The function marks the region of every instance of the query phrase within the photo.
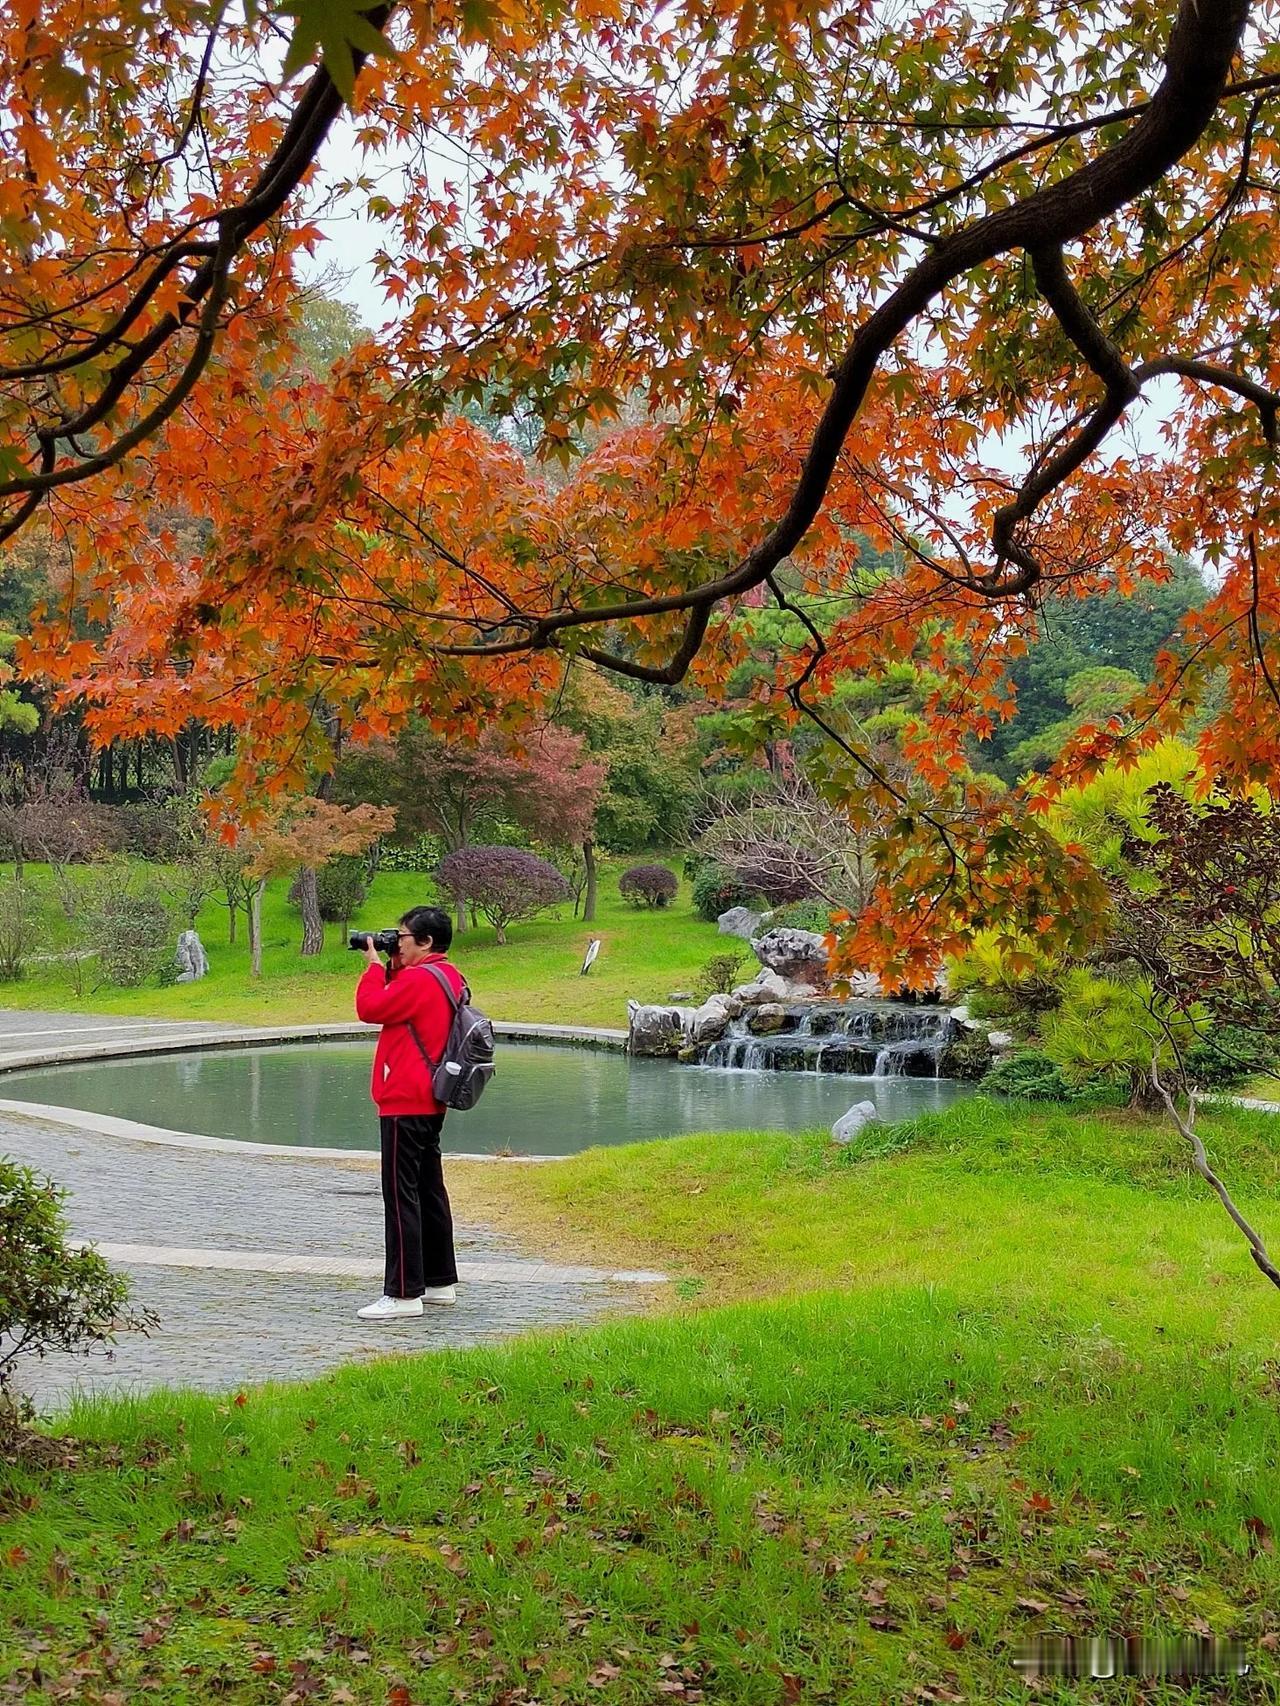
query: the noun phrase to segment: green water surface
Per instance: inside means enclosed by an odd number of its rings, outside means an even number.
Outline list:
[[[799,1129],[828,1126],[857,1101],[873,1099],[882,1118],[890,1121],[944,1106],[967,1090],[956,1082],[905,1077],[874,1079],[834,1074],[761,1072],[691,1067],[664,1060],[630,1059],[619,1052],[500,1042],[496,1077],[475,1109],[446,1118],[445,1151],[569,1154],[593,1145],[618,1144],[702,1130]],[[100,1113],[171,1130],[249,1141],[376,1150],[378,1126],[369,1091],[372,1043],[344,1042],[205,1052],[80,1063],[0,1076],[0,1097]]]

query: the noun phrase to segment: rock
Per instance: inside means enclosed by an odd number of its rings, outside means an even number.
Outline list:
[[[720,933],[746,939],[751,938],[760,926],[761,916],[743,905],[728,909],[717,918],[717,926]]]
[[[766,1002],[756,1007],[747,1021],[748,1029],[755,1035],[768,1035],[782,1030],[786,1027],[789,1015],[786,1008],[779,1003]]]
[[[849,993],[851,998],[863,1000],[872,1000],[881,998],[883,993],[880,981],[876,974],[864,971],[851,974],[848,980]]]
[[[970,1012],[968,1006],[964,1004],[951,1008],[949,1017],[957,1024],[965,1025],[969,1024]]]
[[[938,1068],[941,1077],[972,1081],[980,1081],[993,1065],[993,1056],[988,1037],[979,1029],[953,1023],[939,1057]]]
[[[730,1017],[728,996],[715,993],[691,1014],[686,1027],[687,1035],[691,1043],[699,1045],[715,1041],[722,1037],[728,1025]]]
[[[199,980],[207,974],[209,967],[207,956],[198,933],[193,928],[181,932],[177,940],[176,959],[178,970],[176,982],[185,983]]]
[[[629,1000],[628,1005],[629,1030],[627,1046],[628,1053],[639,1056],[676,1056],[685,1045],[687,1024],[693,1015],[689,1008],[645,1005]]]
[[[835,1122],[831,1129],[833,1137],[838,1143],[849,1143],[868,1125],[878,1121],[879,1116],[874,1102],[867,1100],[855,1104]]]
[[[738,987],[732,993],[743,1007],[756,1006],[766,1002],[776,1002],[786,1000],[790,992],[787,984],[779,974],[767,969],[762,971],[751,982]]]
[[[763,966],[777,974],[791,984],[815,993],[826,990],[829,976],[825,939],[817,933],[781,927],[751,939],[750,945]]]
[[[678,991],[676,992],[671,992],[668,999],[673,1002],[682,1003],[691,1001],[695,999],[695,991]]]
[[[1016,1040],[1012,1034],[1004,1031],[992,1030],[987,1033],[987,1042],[993,1050],[1011,1048],[1015,1046]]]

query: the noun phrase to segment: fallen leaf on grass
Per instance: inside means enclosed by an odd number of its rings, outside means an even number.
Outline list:
[[[1261,1550],[1271,1554],[1274,1550],[1274,1543],[1271,1530],[1263,1520],[1255,1516],[1251,1516],[1245,1519],[1245,1527],[1250,1537],[1251,1551]]]

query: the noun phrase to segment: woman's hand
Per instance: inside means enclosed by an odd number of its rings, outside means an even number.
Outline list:
[[[378,967],[381,963],[380,957],[374,945],[372,936],[365,935],[365,954],[367,965]]]

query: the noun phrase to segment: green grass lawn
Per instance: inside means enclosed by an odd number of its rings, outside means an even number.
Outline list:
[[[604,867],[597,920],[590,926],[562,914],[511,927],[507,945],[497,946],[493,928],[483,924],[457,938],[452,955],[470,980],[477,1002],[496,1019],[626,1027],[626,999],[665,1000],[674,991],[690,989],[707,959],[735,945],[690,910],[687,882],[669,909],[635,911],[617,896],[617,877],[628,861]],[[363,962],[347,950],[340,925],[328,926],[323,954],[306,960],[300,956],[301,924],[297,910],[287,902],[287,878],[270,884],[263,905],[263,977],[252,980],[242,918],[235,946],[227,943],[227,911],[210,901],[198,923],[210,959],[210,976],[195,985],[125,990],[95,986],[93,961],[84,962],[79,992],[72,969],[62,964],[35,965],[21,983],[0,986],[0,1006],[94,1011],[126,1015],[258,1023],[339,1021],[353,1017],[353,989]],[[435,900],[429,880],[410,874],[380,874],[352,927],[373,929],[392,924],[409,906]],[[48,952],[66,946],[68,928],[55,903],[46,870],[29,865],[27,875],[41,897],[42,938]],[[587,977],[578,974],[591,935],[601,937],[600,955]]]
[[[826,1133],[716,1133],[592,1150],[553,1165],[506,1169],[488,1164],[450,1163],[451,1191],[465,1212],[500,1224],[564,1258],[656,1267],[679,1275],[685,1292],[714,1302],[820,1288],[935,1284],[960,1288],[1049,1324],[1063,1307],[1085,1310],[1106,1331],[1124,1324],[1154,1346],[1172,1333],[1193,1342],[1229,1341],[1269,1355],[1280,1330],[1280,1296],[1263,1283],[1239,1234],[1189,1163],[1178,1136],[1161,1119],[1117,1110],[1086,1112],[976,1098],[896,1126],[870,1126],[852,1146],[835,1146]],[[1203,1112],[1200,1123],[1209,1154],[1244,1209],[1280,1249],[1280,1119],[1225,1107]]]
[[[1211,1683],[1039,1683],[1037,1697],[1057,1701],[1273,1701],[1279,1692],[1280,1304],[1162,1121],[1127,1113],[972,1101],[835,1147],[824,1133],[727,1133],[592,1151],[546,1167],[450,1164],[459,1214],[492,1222],[550,1255],[665,1268],[675,1279],[646,1316],[469,1352],[392,1358],[300,1386],[267,1386],[217,1399],[170,1393],[84,1406],[65,1419],[77,1454],[58,1468],[0,1464],[0,1694],[112,1706],[134,1701],[385,1706],[649,1706],[667,1700],[737,1705],[1026,1700],[1016,1646],[1036,1632],[1239,1636],[1254,1673]],[[565,920],[520,927],[503,949],[486,929],[464,937],[457,957],[494,1016],[622,1024],[627,994],[661,998],[685,986],[725,940],[686,911],[634,914],[605,883],[597,971],[576,975],[589,929]],[[266,976],[256,990],[215,914],[204,922],[214,973],[196,988],[87,993],[79,1003],[103,1011],[261,1020],[345,1018],[358,965],[334,931],[319,961],[298,961],[298,922],[277,884],[266,912]],[[1266,1116],[1215,1107],[1201,1117],[1211,1157],[1273,1245],[1280,1245],[1280,1124]],[[384,877],[359,922],[375,928],[422,897],[414,877]],[[76,1005],[66,968],[42,970],[10,993],[35,1007]]]
[[[1255,1670],[1251,1679],[1198,1685],[1044,1685],[1040,1697],[1066,1701],[1268,1700],[1277,1697],[1280,1572],[1272,1539],[1280,1523],[1280,1304],[1157,1120],[971,1102],[835,1149],[821,1134],[731,1134],[591,1152],[551,1167],[453,1169],[459,1202],[504,1194],[510,1216],[544,1241],[671,1265],[686,1300],[666,1313],[477,1351],[385,1361],[304,1386],[258,1388],[220,1401],[168,1394],[82,1408],[69,1421],[86,1444],[75,1467],[9,1470],[0,1487],[0,1678],[17,1694],[41,1684],[53,1699],[272,1702],[552,1703],[1022,1701],[1028,1692],[1012,1666],[1018,1642],[1036,1632],[1240,1636]],[[1211,1154],[1265,1230],[1280,1218],[1280,1126],[1226,1109],[1204,1119]]]

